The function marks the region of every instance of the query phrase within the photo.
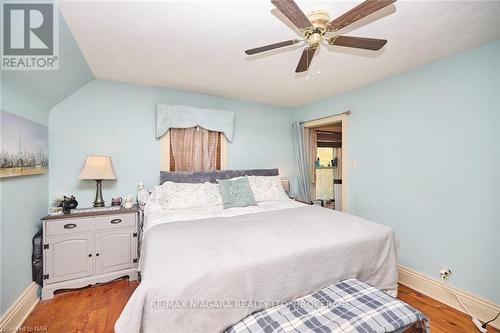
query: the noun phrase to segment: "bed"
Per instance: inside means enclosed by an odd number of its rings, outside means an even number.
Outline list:
[[[228,208],[209,207],[162,209],[158,186],[150,197],[146,206],[141,256],[139,263],[142,280],[128,302],[115,326],[116,333],[135,332],[218,333],[252,313],[314,292],[344,279],[355,278],[395,295],[397,286],[397,262],[395,238],[390,228],[356,216],[288,199],[259,201],[256,206]],[[277,169],[265,169],[192,174],[176,173],[162,173],[162,183],[201,183],[244,176],[277,176]]]

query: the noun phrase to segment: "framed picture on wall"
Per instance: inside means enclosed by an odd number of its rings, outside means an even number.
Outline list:
[[[21,117],[0,109],[0,178],[41,174],[48,172],[48,127],[43,125]]]

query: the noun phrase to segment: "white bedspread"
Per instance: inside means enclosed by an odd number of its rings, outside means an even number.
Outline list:
[[[281,204],[271,204],[269,212],[262,205],[250,208],[257,212],[248,214],[249,208],[211,212],[217,217],[197,219],[185,212],[184,221],[171,222],[183,216],[168,216],[152,211],[148,217],[141,261],[142,281],[128,302],[115,327],[117,333],[133,332],[192,333],[218,333],[253,312],[271,305],[269,301],[287,301],[313,292],[347,278],[356,278],[381,289],[395,290],[397,280],[397,262],[394,235],[390,228],[347,214],[315,206],[307,206],[291,201],[282,203],[296,208],[277,209]]]

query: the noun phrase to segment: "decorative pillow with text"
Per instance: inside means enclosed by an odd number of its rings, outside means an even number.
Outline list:
[[[256,203],[248,177],[244,177],[227,180],[217,180],[219,186],[219,190],[221,195],[224,208],[240,207],[255,206]]]

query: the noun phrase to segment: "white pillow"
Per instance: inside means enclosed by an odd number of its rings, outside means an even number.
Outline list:
[[[284,190],[281,181],[280,176],[248,176],[254,197],[257,202],[264,201],[286,201],[290,199]]]
[[[222,199],[217,184],[207,182],[205,183],[182,183],[166,182],[156,188],[156,199],[163,209],[181,209],[194,208],[211,207],[219,205],[222,205]]]

